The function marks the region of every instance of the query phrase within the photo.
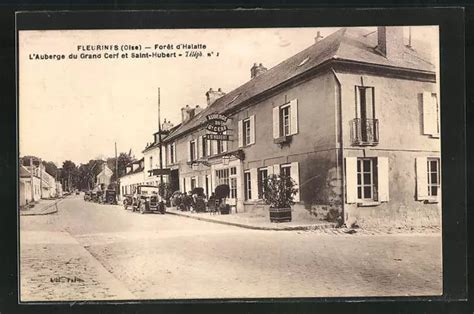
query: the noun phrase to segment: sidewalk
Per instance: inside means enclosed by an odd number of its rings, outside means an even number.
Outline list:
[[[22,216],[41,215],[45,215],[55,213],[58,211],[57,204],[59,202],[63,199],[61,198],[57,199],[42,199],[35,204],[34,207],[28,208],[20,208],[20,215]]]
[[[247,213],[247,212],[225,215],[214,214],[206,213],[195,213],[179,211],[174,207],[167,207],[167,214],[172,214],[198,220],[229,225],[250,229],[261,230],[287,231],[294,230],[314,230],[331,229],[336,227],[336,223],[331,223],[305,217],[294,215],[291,222],[271,223],[269,219],[268,213],[259,212],[257,213]]]
[[[20,231],[20,257],[21,261],[20,278],[21,302],[48,301],[76,301],[119,300],[134,299],[133,294],[98,261],[74,238],[68,232],[60,231]]]

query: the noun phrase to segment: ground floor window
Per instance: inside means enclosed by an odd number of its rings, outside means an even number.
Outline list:
[[[439,195],[440,183],[440,166],[439,159],[437,158],[428,158],[427,161],[428,189],[428,196],[437,196]]]
[[[291,177],[291,164],[283,164],[285,165],[281,165],[280,170],[280,175],[283,175]]]
[[[245,172],[244,175],[244,188],[245,200],[249,200],[252,199],[251,190],[251,176],[250,172]]]
[[[268,176],[268,170],[267,168],[263,168],[258,170],[258,197],[259,199],[263,199],[264,198],[265,188],[265,181]]]
[[[216,185],[219,185],[224,184],[229,185],[229,170],[227,167],[226,169],[222,169],[216,170]]]
[[[230,180],[230,198],[237,198],[237,178],[235,177],[231,177]]]
[[[377,170],[376,163],[376,159],[372,158],[357,158],[357,198],[360,200],[377,200],[377,181],[376,183],[377,176],[376,172]]]
[[[196,178],[194,177],[191,178],[191,184],[190,182],[191,186],[191,191],[193,191],[196,187]]]

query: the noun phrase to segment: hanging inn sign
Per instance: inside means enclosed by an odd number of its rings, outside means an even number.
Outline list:
[[[206,129],[213,133],[207,133],[205,136],[206,139],[209,140],[230,141],[230,135],[224,134],[229,130],[226,124],[228,119],[224,114],[213,113],[206,116]]]

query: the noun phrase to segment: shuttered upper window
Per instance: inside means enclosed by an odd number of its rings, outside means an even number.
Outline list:
[[[298,133],[298,103],[297,99],[294,99],[288,103],[278,107],[273,108],[273,138],[275,139],[283,136],[294,135]]]
[[[246,119],[240,120],[239,119],[238,126],[238,135],[239,147],[242,147],[250,145],[255,143],[255,115],[253,115]]]

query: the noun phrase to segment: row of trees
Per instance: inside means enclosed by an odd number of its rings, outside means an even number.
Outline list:
[[[45,167],[45,171],[63,184],[63,186],[66,190],[83,189],[90,189],[94,187],[96,177],[102,170],[102,166],[105,162],[109,168],[113,171],[111,182],[116,181],[117,175],[115,166],[116,158],[114,157],[104,159],[91,159],[88,163],[76,165],[73,161],[69,160],[63,161],[62,168],[58,168],[54,162],[46,161],[41,161]],[[117,158],[118,177],[120,177],[126,173],[126,165],[132,161],[131,150],[127,153],[120,153]],[[24,159],[29,159],[30,157],[37,159],[35,156],[25,156]]]

